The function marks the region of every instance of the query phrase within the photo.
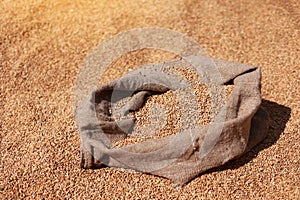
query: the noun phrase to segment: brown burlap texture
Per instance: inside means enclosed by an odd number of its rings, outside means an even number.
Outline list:
[[[261,103],[260,83],[261,79],[260,68],[242,64],[218,60],[213,60],[213,64],[206,58],[186,57],[182,59],[144,67],[129,73],[119,79],[106,84],[95,90],[82,102],[77,111],[77,120],[81,137],[81,168],[97,168],[103,165],[108,166],[134,169],[138,171],[152,174],[168,178],[178,185],[182,185],[201,173],[211,168],[219,166],[242,155],[266,137],[268,126],[268,114],[260,107]],[[188,88],[188,84],[184,81],[162,72],[161,67],[170,64],[180,66],[185,62],[192,63],[197,69],[202,81],[210,87],[215,86],[221,86],[225,84],[233,84],[234,88],[229,98],[209,125],[196,127],[181,131],[174,135],[116,148],[112,147],[112,142],[124,138],[133,128],[135,119],[127,116],[128,112],[138,110],[145,102],[147,96],[156,93],[163,93],[169,90],[180,90]],[[115,121],[111,114],[111,104],[129,95],[131,99],[117,111],[122,116],[119,121]]]

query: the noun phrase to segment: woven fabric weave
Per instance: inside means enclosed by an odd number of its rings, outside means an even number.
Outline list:
[[[104,166],[127,168],[168,178],[178,185],[182,185],[206,170],[219,166],[242,155],[265,138],[268,128],[268,115],[261,106],[261,75],[260,68],[248,65],[213,59],[216,70],[211,70],[211,64],[208,58],[195,59],[191,56],[154,65],[145,66],[137,70],[130,72],[121,78],[101,86],[95,90],[82,102],[77,111],[77,120],[81,137],[81,168],[96,168]],[[172,90],[188,89],[188,83],[170,75],[163,73],[160,69],[170,63],[180,66],[185,62],[189,62],[196,66],[202,81],[206,84],[222,85],[227,84],[233,84],[234,88],[229,98],[213,121],[208,125],[191,128],[163,138],[133,144],[118,148],[112,147],[112,141],[117,141],[126,137],[135,126],[135,119],[126,115],[131,111],[135,111],[142,107],[149,96],[153,94],[162,93]],[[129,101],[117,111],[126,118],[116,121],[111,115],[111,104],[125,97],[130,97]],[[211,74],[207,78],[207,72],[217,73]]]

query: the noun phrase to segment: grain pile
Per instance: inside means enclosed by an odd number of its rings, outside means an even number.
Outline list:
[[[195,69],[175,66],[164,66],[161,71],[167,74],[175,76],[183,80],[187,80],[191,86],[191,90],[187,90],[167,91],[166,93],[153,95],[149,97],[144,106],[139,110],[137,112],[129,113],[129,116],[137,118],[133,133],[128,135],[126,139],[115,142],[115,147],[120,147],[124,145],[132,144],[145,141],[151,139],[156,139],[177,133],[180,131],[199,126],[208,125],[217,112],[213,113],[211,105],[211,92],[208,86],[201,82]],[[228,99],[233,89],[234,85],[223,85],[224,92],[226,96],[223,100]],[[123,99],[116,103],[115,110],[117,110],[123,106],[129,100],[128,99]],[[224,105],[225,101],[219,103],[219,105]],[[120,120],[119,115],[114,118]],[[181,112],[185,112],[183,117]],[[113,65],[111,69],[115,69]],[[111,70],[107,70],[108,73]]]
[[[299,1],[293,0],[257,1],[195,1],[180,0],[175,2],[167,0],[163,5],[160,1],[100,1],[64,0],[42,1],[2,0],[0,4],[0,99],[0,199],[66,198],[79,199],[107,198],[115,199],[142,198],[171,199],[212,198],[216,199],[259,198],[298,199],[300,191],[300,131],[299,86],[300,68]],[[268,138],[244,156],[198,177],[182,188],[175,189],[169,181],[162,178],[120,169],[106,168],[95,170],[83,170],[79,168],[79,135],[74,123],[72,103],[72,93],[79,66],[91,50],[105,40],[121,31],[137,27],[157,27],[168,28],[185,33],[200,43],[212,57],[225,60],[240,62],[262,67],[263,80],[262,85],[263,104],[270,114],[271,122]],[[147,50],[134,52],[126,59],[120,58],[117,66],[108,74],[113,74],[107,81],[121,76],[138,65],[166,60],[177,56],[169,53]]]

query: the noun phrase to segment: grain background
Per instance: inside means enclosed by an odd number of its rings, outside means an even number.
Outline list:
[[[238,0],[222,1],[216,0],[206,1],[186,0],[170,1],[128,1],[54,0],[50,1],[34,0],[1,0],[0,5],[0,182],[0,199],[63,199],[193,199],[299,199],[300,193],[300,107],[300,33],[300,3],[296,0],[256,0],[252,1]],[[83,170],[79,168],[79,135],[74,122],[72,106],[72,93],[79,67],[86,56],[99,44],[117,33],[137,27],[158,27],[169,28],[186,34],[201,44],[207,51],[211,57],[254,65],[262,67],[262,88],[263,104],[270,114],[271,124],[268,136],[264,141],[244,156],[223,166],[203,174],[181,188],[174,188],[170,181],[159,177],[111,168],[105,168],[97,170]],[[121,76],[130,68],[139,64],[159,61],[171,58],[175,55],[148,50],[133,53],[130,58],[118,61],[119,68],[110,69],[111,79]]]

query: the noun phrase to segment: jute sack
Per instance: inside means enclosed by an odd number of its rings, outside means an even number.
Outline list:
[[[264,139],[267,133],[268,125],[268,115],[261,106],[261,75],[260,68],[253,66],[202,57],[195,57],[191,56],[158,64],[146,66],[131,72],[120,78],[102,86],[91,92],[89,96],[78,107],[76,119],[78,124],[81,138],[81,168],[98,168],[102,166],[107,166],[123,168],[130,168],[141,172],[148,173],[168,178],[178,185],[182,185],[206,170],[222,165],[228,161],[239,157]],[[112,142],[124,139],[132,130],[135,124],[135,119],[127,114],[131,111],[135,111],[143,106],[148,96],[159,93],[163,93],[169,90],[182,90],[191,89],[186,81],[162,72],[161,68],[167,65],[180,66],[193,66],[199,74],[200,80],[211,88],[213,98],[222,98],[221,86],[225,84],[233,84],[234,88],[229,98],[222,106],[214,105],[220,109],[210,124],[203,126],[197,126],[180,131],[176,134],[157,139],[146,141],[117,148],[113,146]],[[130,97],[129,101],[117,111],[122,117],[117,121],[111,116],[112,104],[126,97]]]

